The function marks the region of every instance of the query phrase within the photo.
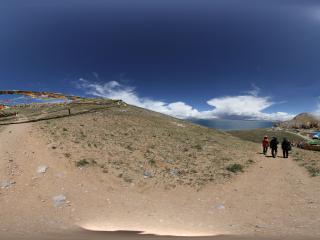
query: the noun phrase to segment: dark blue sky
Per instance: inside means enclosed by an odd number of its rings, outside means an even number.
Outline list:
[[[273,103],[270,107],[263,109],[264,113],[282,112],[295,113],[315,110],[320,94],[320,1],[270,0],[157,0],[73,0],[55,1],[49,0],[7,1],[1,0],[0,8],[0,89],[19,89],[46,90],[77,94],[84,94],[86,89],[77,88],[75,83],[81,78],[96,84],[101,84],[115,80],[124,88],[135,87],[134,94],[168,103],[181,101],[200,111],[212,109],[206,102],[213,98],[244,95],[255,86],[261,88],[257,96],[266,97]]]

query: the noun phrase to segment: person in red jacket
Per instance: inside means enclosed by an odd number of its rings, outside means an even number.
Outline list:
[[[268,150],[269,145],[269,141],[268,136],[265,136],[262,142],[263,150],[263,154],[266,155]]]

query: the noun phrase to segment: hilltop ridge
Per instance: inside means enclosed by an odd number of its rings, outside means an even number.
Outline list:
[[[311,113],[300,113],[291,120],[279,123],[279,126],[286,128],[319,128],[320,126],[320,118],[315,115]]]

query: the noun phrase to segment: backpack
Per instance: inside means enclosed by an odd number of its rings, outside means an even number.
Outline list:
[[[276,139],[272,139],[270,142],[270,147],[272,148],[276,148],[277,146],[277,140]]]

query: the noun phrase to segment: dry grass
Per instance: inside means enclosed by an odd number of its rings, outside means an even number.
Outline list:
[[[243,167],[244,169],[243,165],[236,163],[232,164],[229,165],[229,167],[228,165],[226,169],[231,172],[235,173],[239,172],[243,172]]]
[[[315,151],[305,150],[301,149],[297,149],[295,148],[292,153],[292,156],[293,160],[298,162],[300,166],[304,166],[307,169],[311,176],[315,177],[316,176],[320,176],[320,153]]]
[[[114,108],[108,108],[93,113],[46,121],[37,123],[42,132],[49,138],[57,153],[76,163],[80,159],[92,159],[97,163],[91,166],[100,167],[104,173],[112,174],[121,178],[128,183],[137,183],[142,180],[154,184],[164,184],[170,188],[180,184],[200,187],[209,182],[223,181],[234,173],[226,170],[227,166],[236,163],[243,165],[249,165],[248,161],[254,153],[255,145],[235,138],[223,132],[210,129],[175,119],[167,116],[131,106],[119,106]]]

